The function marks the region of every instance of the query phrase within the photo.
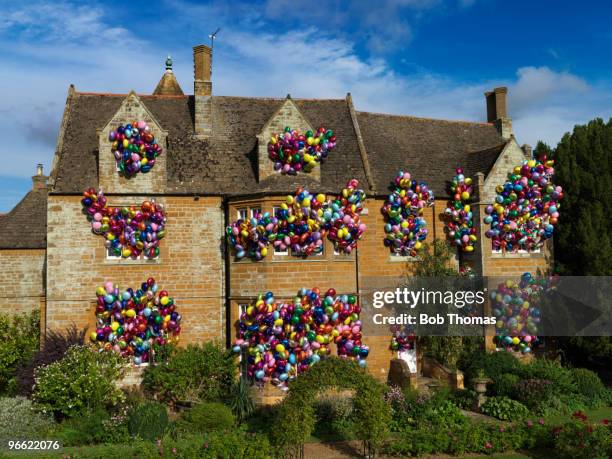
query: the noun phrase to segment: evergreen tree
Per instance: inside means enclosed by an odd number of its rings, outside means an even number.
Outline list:
[[[555,149],[553,156],[556,161],[555,183],[562,186],[564,191],[564,198],[561,202],[561,214],[554,238],[555,258],[559,272],[564,275],[612,276],[612,243],[609,225],[612,221],[612,160],[612,118],[607,123],[598,118],[585,125],[575,126],[572,134],[566,133]],[[535,153],[550,152],[550,148],[539,142]]]

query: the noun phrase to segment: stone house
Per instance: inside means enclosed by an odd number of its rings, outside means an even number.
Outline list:
[[[447,184],[458,165],[475,179],[478,191],[473,205],[479,232],[478,247],[463,260],[479,274],[518,277],[522,272],[546,268],[550,252],[509,254],[493,252],[490,240],[484,237],[483,206],[493,201],[496,185],[504,182],[506,173],[530,154],[529,147],[517,144],[506,109],[507,89],[498,87],[486,94],[487,122],[450,121],[364,112],[356,110],[350,94],[341,99],[263,98],[213,95],[211,76],[211,49],[202,45],[194,47],[194,95],[184,95],[171,69],[171,61],[152,95],[80,92],[70,85],[48,185],[41,169],[34,179],[34,187],[12,211],[0,217],[0,302],[9,313],[41,308],[42,330],[64,330],[73,323],[80,327],[95,325],[95,289],[108,279],[126,289],[152,277],[173,296],[183,316],[181,340],[185,343],[216,339],[229,346],[240,307],[264,291],[273,291],[277,298],[290,298],[301,287],[335,288],[338,292],[359,294],[370,276],[398,276],[411,271],[418,260],[393,256],[383,244],[384,222],[380,210],[388,194],[388,187],[398,170],[408,170],[416,180],[427,182],[436,197],[435,205],[425,210],[431,238],[445,238],[442,215],[448,200]],[[299,186],[318,192],[336,194],[354,177],[368,194],[363,219],[369,229],[352,255],[337,254],[327,240],[322,255],[301,259],[272,251],[263,261],[235,260],[224,241],[225,228],[232,220],[257,210],[270,211]],[[82,212],[81,199],[85,188],[102,188],[112,206],[134,205],[151,198],[165,205],[168,218],[167,236],[161,242],[161,255],[155,259],[125,259],[110,257],[99,237],[94,236]],[[288,125],[302,131],[323,125],[335,131],[339,144],[330,157],[310,174],[282,175],[274,171],[267,154],[267,139]],[[165,149],[151,172],[128,179],[118,175],[108,138],[109,130],[133,120],[146,120]],[[376,376],[385,377],[391,356],[388,336],[366,339],[371,348],[368,366]]]

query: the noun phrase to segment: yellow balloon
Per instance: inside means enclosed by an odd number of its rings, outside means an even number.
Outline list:
[[[120,324],[118,322],[114,321],[111,324],[111,328],[113,331],[117,331],[118,327],[119,329]]]
[[[286,350],[285,349],[284,345],[280,344],[277,344],[275,348],[277,352],[282,353]]]
[[[322,203],[325,201],[325,195],[323,194],[317,194],[316,198],[317,202]]]

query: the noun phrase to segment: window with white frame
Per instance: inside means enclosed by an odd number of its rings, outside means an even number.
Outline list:
[[[250,210],[250,216],[251,218],[255,218],[262,213],[261,211],[261,207],[257,206],[258,207],[251,207]]]
[[[240,208],[238,209],[237,210],[237,219],[242,220],[247,220],[248,210],[247,208]]]
[[[531,250],[520,249],[515,252],[511,252],[509,253],[528,254],[536,254],[541,253],[541,248],[538,247],[537,249]],[[496,254],[500,254],[504,253],[500,247],[492,247],[492,253]]]

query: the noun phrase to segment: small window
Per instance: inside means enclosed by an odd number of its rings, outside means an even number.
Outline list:
[[[261,207],[251,207],[250,210],[250,216],[251,218],[255,218],[260,215],[261,215]]]
[[[109,260],[118,260],[125,259],[120,255],[122,254],[116,254],[114,250],[110,248],[109,248],[107,249],[106,250],[106,259]],[[144,251],[140,253],[138,257],[130,257],[126,259],[133,260],[156,260],[160,258],[159,256],[157,257],[150,257],[144,253]]]
[[[106,259],[109,260],[118,260],[122,258],[120,254],[115,254],[115,251],[111,248],[107,248],[106,251]]]
[[[246,220],[247,218],[247,209],[245,208],[240,208],[242,209],[237,209],[237,219],[242,220]]]
[[[541,248],[538,248],[534,250],[530,250],[520,249],[515,252],[510,252],[508,253],[528,254],[537,254],[541,252]],[[503,252],[501,248],[499,247],[492,247],[492,253],[497,254],[502,254]]]

